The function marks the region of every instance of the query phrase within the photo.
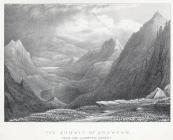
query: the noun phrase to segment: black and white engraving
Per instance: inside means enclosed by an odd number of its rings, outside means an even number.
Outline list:
[[[4,96],[4,121],[19,122],[60,122],[64,121],[71,122],[157,122],[170,121],[170,16],[170,4],[158,3],[142,4],[34,4],[5,4],[4,11]]]

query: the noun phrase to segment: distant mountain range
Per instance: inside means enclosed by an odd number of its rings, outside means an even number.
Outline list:
[[[93,52],[89,52],[84,55],[77,61],[73,60],[71,62],[72,56],[67,56],[63,54],[70,53],[71,46],[68,48],[60,47],[64,50],[61,51],[59,47],[59,52],[48,52],[44,54],[41,54],[41,57],[32,57],[28,51],[25,48],[20,40],[16,41],[11,41],[7,46],[6,44],[4,52],[5,54],[5,78],[8,78],[8,80],[5,79],[5,86],[12,88],[5,89],[6,99],[6,105],[8,109],[11,106],[16,105],[17,113],[13,115],[13,111],[8,110],[7,117],[6,119],[9,119],[29,114],[30,113],[39,111],[37,107],[33,110],[28,108],[22,105],[22,100],[12,100],[9,94],[16,94],[16,96],[22,96],[19,94],[23,94],[24,98],[29,99],[26,94],[31,94],[33,102],[37,101],[39,104],[43,104],[43,108],[40,109],[40,111],[47,110],[47,106],[44,106],[44,102],[49,100],[53,103],[54,107],[61,107],[68,103],[72,102],[75,98],[81,95],[94,90],[97,86],[99,84],[100,80],[105,78],[109,72],[114,59],[120,54],[122,47],[118,40],[110,39],[104,43],[100,50],[96,50]],[[81,75],[81,71],[83,76],[77,82],[76,79],[68,79],[69,77],[61,75],[68,69],[73,70],[77,69],[76,75]],[[17,104],[21,104],[21,108],[26,109],[23,114],[20,114],[20,105]],[[74,53],[74,48],[72,45],[72,50]],[[22,82],[26,86],[21,85]],[[49,67],[51,66],[55,66],[56,63],[56,67]],[[81,55],[82,54],[78,54],[77,57]],[[9,83],[11,79],[12,83]],[[16,90],[19,93],[15,93]],[[33,108],[31,104],[31,108]],[[52,106],[49,107],[52,108]]]
[[[106,61],[113,61],[112,56],[113,56],[115,60],[119,55],[122,49],[122,47],[120,43],[117,39],[112,39],[105,41],[100,49],[92,51],[90,51],[84,55],[77,61],[68,67],[67,68],[65,73],[64,76],[68,76],[68,78],[77,80],[81,79],[90,68],[96,63]]]

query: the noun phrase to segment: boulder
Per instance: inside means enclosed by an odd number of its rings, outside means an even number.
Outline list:
[[[157,87],[155,90],[145,97],[148,99],[154,99],[159,98],[163,98],[167,97],[164,91],[161,89]]]

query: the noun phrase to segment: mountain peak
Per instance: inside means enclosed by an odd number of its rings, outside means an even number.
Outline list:
[[[21,46],[23,46],[22,42],[19,40],[17,40],[16,43],[17,44]]]
[[[15,49],[20,48],[24,48],[24,47],[21,41],[19,40],[16,41],[12,40],[9,42],[10,43],[6,45],[6,48],[9,48],[7,47],[12,48],[17,48]]]
[[[153,19],[158,19],[163,18],[164,20],[164,18],[159,12],[158,10],[157,13],[156,11],[152,18]]]
[[[150,35],[151,34],[155,32],[157,33],[159,28],[162,27],[164,27],[166,22],[167,22],[167,19],[164,17],[157,11],[148,22],[147,22],[142,26],[141,31],[142,33],[144,30],[145,34],[144,32],[145,35],[143,36],[148,36],[148,35],[150,31]]]

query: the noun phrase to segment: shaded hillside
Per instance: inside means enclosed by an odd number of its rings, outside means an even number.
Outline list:
[[[58,105],[52,102],[45,102],[40,100],[33,92],[30,88],[25,82],[26,81],[22,80],[21,83],[16,83],[11,76],[8,70],[5,65],[5,80],[4,84],[5,94],[5,121],[7,121],[10,119],[16,118],[28,115],[31,113],[36,112],[41,112],[50,109],[58,107]]]
[[[157,86],[163,89],[170,83],[170,22],[169,22],[165,25],[164,29],[160,28],[156,40],[153,44],[154,48],[154,52],[153,53],[150,61],[147,68],[147,72],[145,74],[145,79],[144,83],[146,83],[147,84],[143,84],[140,88],[141,89],[143,94],[151,92]]]
[[[152,18],[152,19],[145,23],[138,32],[133,34],[127,43],[118,60],[115,66],[114,64],[111,71],[103,83],[95,92],[84,95],[75,100],[71,105],[71,107],[77,107],[81,105],[90,104],[94,104],[96,101],[101,100],[127,99],[141,98],[147,95],[157,87],[161,87],[162,88],[169,83],[169,71],[170,67],[169,60],[170,59],[168,54],[170,46],[169,39],[170,38],[168,25],[167,24],[164,30],[165,31],[161,31],[160,26],[164,27],[167,20],[158,13],[156,13]]]
[[[115,42],[113,39],[109,39],[111,40],[105,41],[100,50],[90,51],[79,59],[78,61],[66,68],[66,72],[62,75],[67,77],[74,80],[78,80],[82,78],[85,74],[92,66],[94,64],[101,61],[106,61],[114,52]]]

